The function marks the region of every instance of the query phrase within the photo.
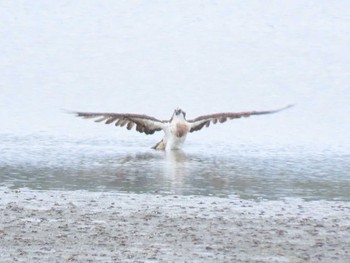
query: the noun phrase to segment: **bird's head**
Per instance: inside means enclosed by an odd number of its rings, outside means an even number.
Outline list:
[[[186,114],[182,109],[178,107],[178,109],[177,107],[174,111],[173,118],[180,119],[185,119],[186,115]]]

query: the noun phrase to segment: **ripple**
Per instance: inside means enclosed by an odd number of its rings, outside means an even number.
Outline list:
[[[350,171],[349,156],[346,152],[295,146],[266,147],[253,145],[238,145],[233,149],[225,145],[216,145],[214,150],[206,151],[208,145],[192,145],[184,151],[177,151],[168,153],[153,151],[146,145],[136,143],[132,140],[117,140],[94,138],[77,139],[65,137],[39,136],[12,136],[8,135],[3,137],[1,148],[0,174],[1,184],[15,188],[25,187],[35,189],[83,190],[96,191],[111,191],[137,193],[152,193],[186,195],[203,195],[226,196],[236,195],[246,199],[279,199],[289,197],[296,197],[311,200],[343,200],[350,201],[350,181],[347,173]]]

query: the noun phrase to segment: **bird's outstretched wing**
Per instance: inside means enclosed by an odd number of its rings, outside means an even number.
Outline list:
[[[200,116],[196,118],[191,120],[187,120],[190,124],[190,132],[198,131],[204,127],[209,127],[210,123],[214,123],[212,124],[227,122],[225,121],[243,117],[249,117],[253,115],[260,115],[276,113],[283,110],[287,109],[293,106],[294,105],[289,105],[285,107],[280,109],[275,110],[261,111],[236,112],[232,112],[220,113],[206,115]]]
[[[138,114],[133,114],[127,113],[123,114],[117,113],[103,113],[81,112],[71,112],[79,117],[86,119],[92,119],[96,118],[95,122],[105,122],[105,124],[109,124],[113,123],[117,126],[123,127],[124,125],[130,131],[136,125],[136,131],[147,134],[152,134],[157,131],[161,131],[163,129],[165,121],[162,121],[150,116]]]

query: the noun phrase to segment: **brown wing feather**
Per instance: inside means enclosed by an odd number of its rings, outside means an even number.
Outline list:
[[[129,131],[136,125],[136,131],[147,134],[153,134],[154,132],[162,130],[163,124],[166,121],[162,121],[150,116],[138,114],[133,114],[125,113],[127,114],[111,113],[103,113],[81,112],[73,112],[76,116],[81,117],[87,119],[92,119],[97,118],[94,122],[104,122],[107,124],[115,123],[115,126],[123,127],[124,125]]]
[[[219,113],[207,115],[200,116],[194,119],[188,121],[191,125],[190,133],[191,132],[197,131],[205,127],[209,127],[210,123],[214,123],[212,124],[227,122],[225,121],[244,117],[249,117],[253,115],[260,115],[276,113],[280,111],[284,110],[293,106],[294,105],[287,105],[289,106],[279,109],[275,110],[261,111],[257,111],[237,112],[233,112]]]

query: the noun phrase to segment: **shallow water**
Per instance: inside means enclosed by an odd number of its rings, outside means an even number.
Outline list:
[[[155,151],[144,141],[91,138],[80,139],[45,135],[2,135],[0,169],[0,185],[15,188],[72,190],[109,191],[136,193],[219,196],[235,196],[245,199],[277,199],[289,197],[297,197],[309,200],[339,200],[350,201],[349,153],[338,150],[286,145],[274,146],[241,144],[235,145],[215,145],[210,143],[192,144],[186,145],[185,150],[167,153]]]
[[[45,1],[21,1],[0,1],[0,42],[2,52],[0,82],[0,184],[12,188],[85,190],[190,195],[236,196],[248,199],[277,199],[285,197],[299,197],[307,199],[350,200],[349,81],[350,64],[349,1],[284,1],[282,5],[262,5],[260,1],[242,1],[238,4],[196,1],[163,1],[156,4],[151,0],[135,6],[131,1],[114,1],[108,4],[102,4],[92,1],[77,2]],[[178,105],[186,111],[188,119],[216,112],[263,110],[273,110],[289,104],[297,104],[294,108],[277,114],[237,120],[193,134],[188,138],[183,152],[164,153],[152,151],[150,147],[160,140],[161,135],[147,136],[78,119],[61,110],[108,112],[147,114],[163,120],[169,118]]]

